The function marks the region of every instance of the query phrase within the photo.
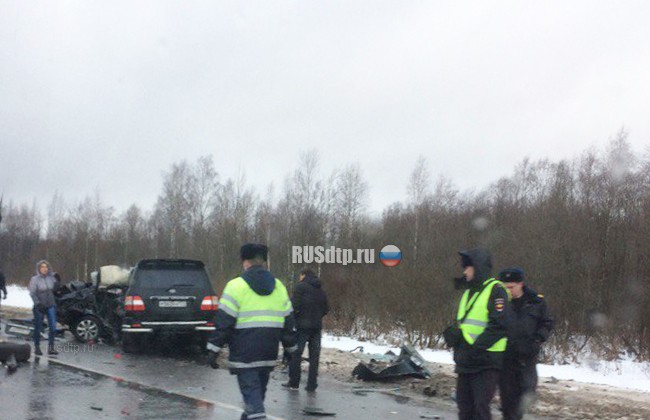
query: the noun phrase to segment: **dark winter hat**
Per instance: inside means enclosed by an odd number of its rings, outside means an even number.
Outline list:
[[[513,267],[507,268],[502,270],[499,274],[498,278],[503,282],[520,282],[524,281],[524,270],[519,267]]]
[[[268,252],[268,248],[265,244],[248,243],[243,245],[240,249],[240,260],[249,260],[257,258],[264,259],[262,260],[267,261]]]
[[[473,266],[474,264],[472,261],[471,257],[465,252],[461,251],[459,254],[461,258],[461,265],[464,269],[465,268],[469,266]]]

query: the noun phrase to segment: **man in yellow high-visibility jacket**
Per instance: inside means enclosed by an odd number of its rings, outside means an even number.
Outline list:
[[[479,248],[459,252],[463,269],[465,291],[461,299],[456,319],[460,331],[458,339],[453,346],[456,366],[455,370],[458,375],[457,382],[456,397],[460,420],[476,420],[491,419],[490,403],[494,396],[499,379],[499,371],[502,366],[506,342],[507,327],[510,315],[509,296],[502,283],[490,277],[492,267],[491,258],[487,250]]]
[[[228,282],[220,298],[218,311],[215,318],[215,331],[209,340],[207,347],[211,355],[210,364],[213,368],[217,368],[216,359],[222,347],[228,343],[229,349],[229,367],[232,374],[236,374],[245,407],[241,419],[266,419],[264,400],[271,370],[277,363],[279,342],[282,342],[286,354],[295,353],[297,336],[291,303],[285,286],[265,268],[269,248],[261,244],[245,244],[239,249],[244,271],[241,276]]]

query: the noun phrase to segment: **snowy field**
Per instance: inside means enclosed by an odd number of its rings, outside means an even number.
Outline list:
[[[650,392],[650,363],[641,363],[629,361],[606,362],[586,359],[579,365],[538,365],[538,372],[540,377],[552,377],[563,380],[572,380],[580,382],[605,385]],[[390,350],[397,354],[401,352],[399,348],[359,341],[348,337],[341,337],[324,334],[321,347],[334,348],[346,351],[352,350],[361,345],[365,353],[374,353],[383,354]],[[418,349],[423,358],[429,362],[445,364],[453,364],[452,352],[444,350]]]
[[[624,360],[612,362],[594,360],[587,357],[580,365],[538,365],[538,372],[541,377],[554,377],[558,379],[613,386],[650,392],[650,363],[641,363]],[[365,353],[385,354],[389,349],[399,355],[399,348],[367,342],[360,341],[347,337],[341,337],[324,334],[322,342],[322,346],[326,348],[332,348],[349,351],[361,345]],[[19,286],[11,285],[7,287],[8,297],[2,304],[16,307],[31,308],[32,302],[27,289]],[[451,352],[444,350],[433,350],[428,349],[419,351],[425,360],[433,363],[454,364]]]
[[[27,288],[22,287],[14,285],[7,285],[7,299],[2,301],[2,305],[6,305],[11,306],[25,308],[32,308],[33,304]]]

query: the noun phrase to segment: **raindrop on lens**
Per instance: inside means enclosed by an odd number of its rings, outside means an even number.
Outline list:
[[[473,228],[479,231],[483,231],[488,228],[489,223],[487,218],[482,216],[475,218],[472,223]]]

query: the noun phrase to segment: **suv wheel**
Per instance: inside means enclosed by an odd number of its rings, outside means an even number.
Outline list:
[[[75,337],[79,342],[83,343],[87,343],[91,341],[97,341],[100,335],[101,331],[101,324],[97,318],[91,315],[87,315],[82,317],[75,322],[72,327],[72,332]]]

